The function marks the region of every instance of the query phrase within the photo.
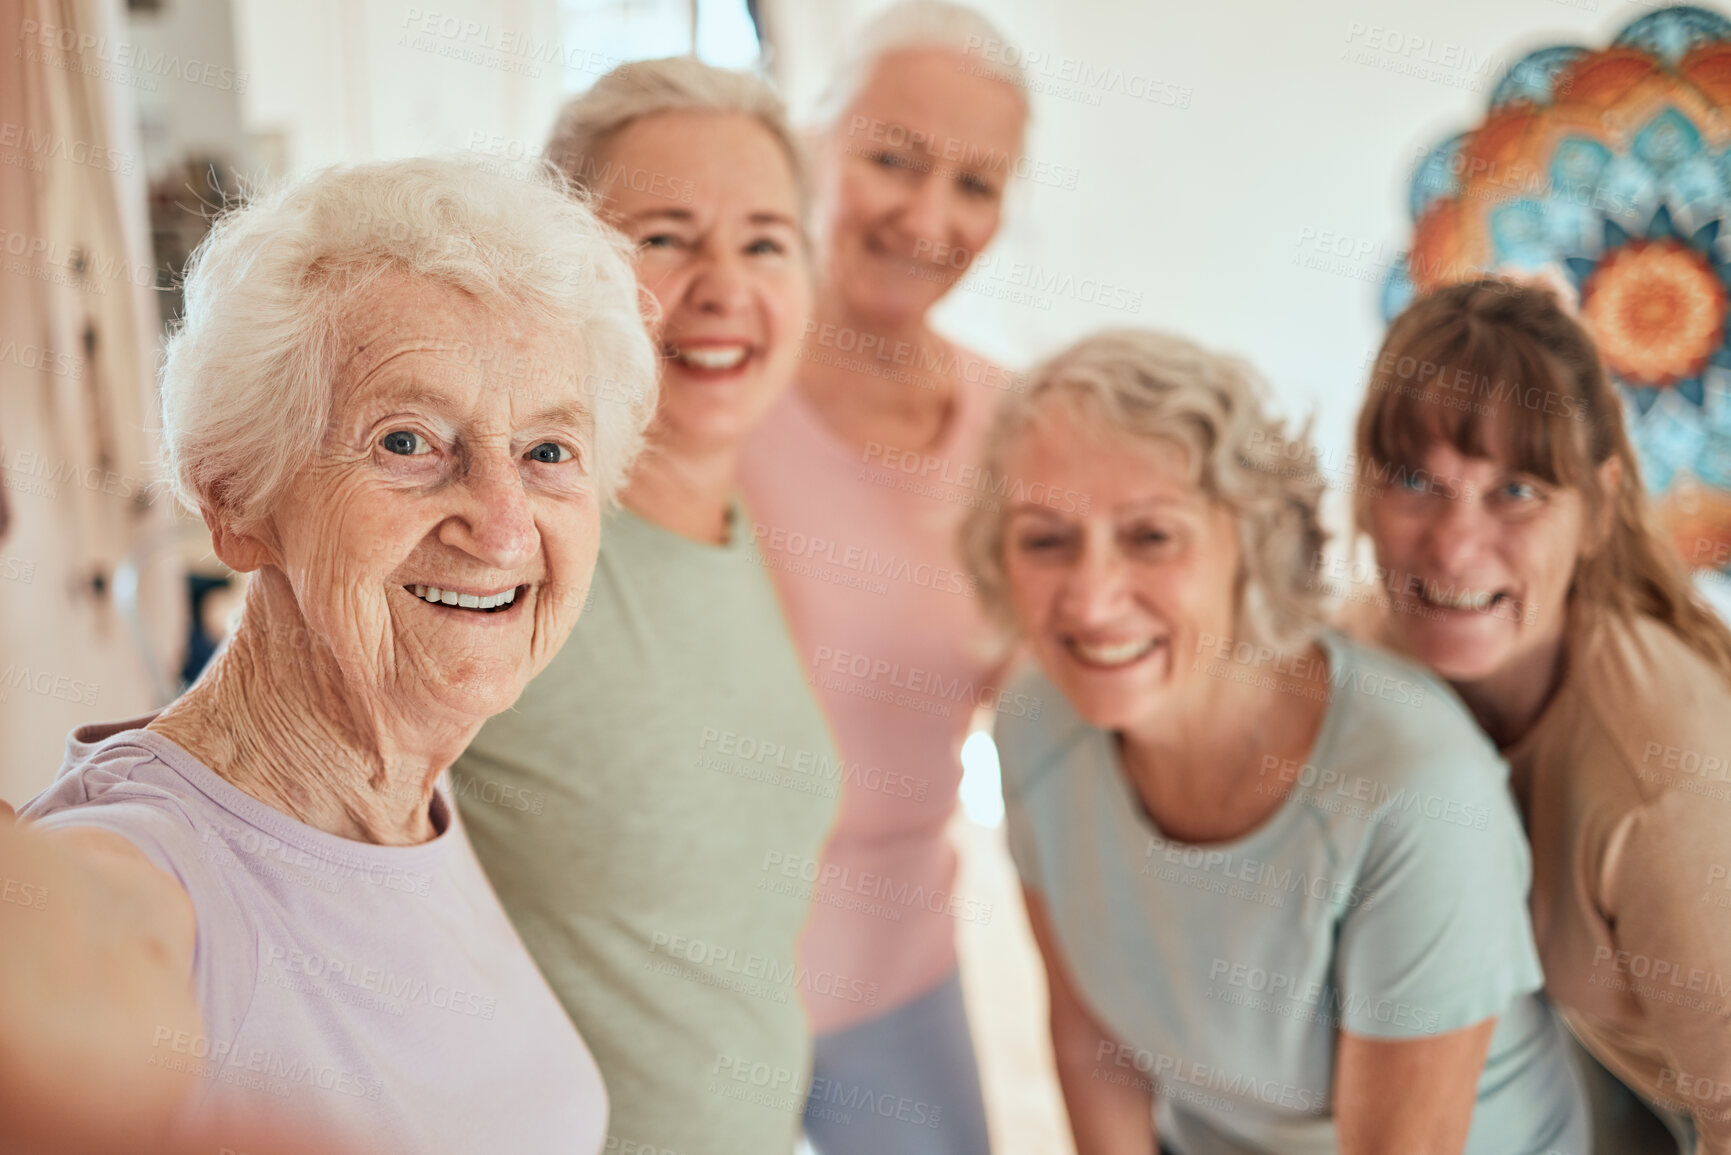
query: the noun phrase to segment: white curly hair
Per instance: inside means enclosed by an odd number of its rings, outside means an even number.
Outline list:
[[[159,387],[169,488],[188,508],[240,530],[266,519],[294,476],[315,455],[332,410],[343,326],[368,287],[393,270],[456,288],[559,331],[576,334],[586,357],[581,375],[594,426],[596,496],[605,506],[614,500],[656,408],[658,362],[645,329],[629,249],[549,165],[525,178],[490,171],[472,160],[421,158],[329,168],[224,215],[193,256],[186,276],[184,317],[168,341]]]

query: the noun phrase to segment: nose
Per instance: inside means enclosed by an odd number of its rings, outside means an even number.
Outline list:
[[[1059,607],[1065,620],[1074,626],[1087,627],[1108,623],[1123,605],[1128,588],[1128,567],[1120,552],[1100,534],[1092,534],[1085,538],[1061,588]]]
[[[463,497],[460,509],[441,524],[438,533],[440,542],[463,551],[489,567],[506,570],[518,567],[533,558],[537,547],[537,531],[530,502],[514,457],[501,453],[471,462],[459,486]]]
[[[717,315],[725,315],[744,309],[750,299],[750,283],[741,258],[732,252],[704,252],[686,293],[687,304],[702,312]]]
[[[949,183],[937,171],[927,171],[914,187],[899,216],[899,225],[916,243],[926,241],[935,253],[943,253],[950,231],[950,210]],[[967,253],[970,262],[974,254]]]
[[[1460,575],[1477,558],[1484,548],[1488,526],[1488,516],[1479,498],[1474,493],[1465,492],[1433,502],[1432,515],[1426,525],[1423,539],[1426,559],[1448,576]]]

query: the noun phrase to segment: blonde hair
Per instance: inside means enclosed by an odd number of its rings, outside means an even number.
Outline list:
[[[160,393],[168,484],[182,503],[242,529],[266,519],[294,477],[314,456],[329,421],[342,350],[341,331],[370,287],[390,270],[456,288],[579,339],[586,358],[585,394],[594,423],[595,485],[600,502],[611,503],[643,441],[657,398],[657,361],[638,308],[638,290],[625,243],[569,192],[558,174],[544,167],[524,179],[491,172],[471,160],[409,159],[326,169],[222,216],[198,248],[186,273],[184,318],[167,343]]]
[[[1322,589],[1310,578],[1327,536],[1320,523],[1319,505],[1325,485],[1304,432],[1292,434],[1266,408],[1267,385],[1246,361],[1209,350],[1182,337],[1144,330],[1111,330],[1085,338],[1033,370],[1027,391],[1006,396],[988,436],[982,467],[985,477],[1004,478],[1007,457],[1047,403],[1061,403],[1092,428],[1108,429],[1135,440],[1175,444],[1186,451],[1200,490],[1235,514],[1243,568],[1238,594],[1237,629],[1245,642],[1292,650],[1309,641],[1323,623]],[[1004,565],[1006,511],[996,502],[973,506],[964,520],[959,540],[963,561],[975,579],[983,608],[1000,624],[1013,630]]]
[[[596,196],[605,196],[614,172],[604,159],[605,151],[621,131],[639,119],[660,113],[686,111],[740,114],[755,119],[768,131],[785,154],[794,178],[803,223],[809,202],[805,165],[780,96],[764,81],[749,73],[718,68],[686,56],[625,63],[604,74],[589,90],[567,102],[560,111],[545,150],[545,157],[576,185]]]

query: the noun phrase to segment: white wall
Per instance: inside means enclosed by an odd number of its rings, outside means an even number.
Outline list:
[[[247,130],[270,141],[260,152],[283,175],[297,175],[328,164],[479,148],[503,152],[540,147],[569,81],[603,71],[618,61],[577,37],[561,38],[556,0],[428,0],[418,5],[385,0],[233,0],[239,61],[251,79],[241,104]]]

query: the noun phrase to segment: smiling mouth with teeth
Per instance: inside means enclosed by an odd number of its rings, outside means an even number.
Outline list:
[[[414,585],[402,587],[417,597],[431,603],[480,612],[496,613],[505,610],[514,602],[519,590],[527,587],[513,587],[500,593],[487,595],[464,594],[425,585]]]
[[[1478,590],[1461,590],[1457,592],[1431,583],[1424,583],[1420,588],[1419,601],[1437,608],[1486,612],[1503,601],[1512,600],[1507,593]]]
[[[1113,667],[1126,665],[1139,660],[1154,650],[1161,643],[1153,638],[1107,645],[1092,645],[1073,640],[1068,643],[1070,650],[1087,665],[1102,667]]]
[[[716,346],[686,347],[672,346],[667,349],[667,355],[673,360],[685,367],[708,371],[724,371],[736,368],[746,360],[750,351],[746,345],[718,345]]]

